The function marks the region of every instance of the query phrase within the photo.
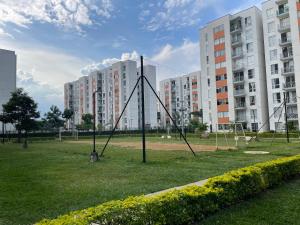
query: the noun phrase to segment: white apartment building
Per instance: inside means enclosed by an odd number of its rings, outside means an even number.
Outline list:
[[[81,123],[82,114],[93,114],[93,94],[97,89],[96,96],[96,117],[97,125],[101,125],[103,130],[111,130],[116,123],[137,81],[139,73],[139,70],[135,61],[127,60],[114,63],[112,66],[98,71],[93,71],[87,76],[79,78],[79,80],[65,84],[64,88],[65,98],[65,108],[74,109],[74,124],[77,125]],[[122,130],[129,130],[138,129],[140,117],[139,109],[140,109],[138,96],[141,94],[138,87],[133,94],[129,103],[118,125],[117,129]],[[154,66],[148,65],[144,69],[151,84],[151,81],[154,88],[156,84],[156,72]],[[156,108],[156,103],[151,96],[148,89],[145,88],[145,109],[157,109]],[[153,128],[157,126],[157,115],[155,110],[155,114],[153,112],[146,114],[146,123],[148,127]],[[68,127],[72,127],[71,121]]]
[[[300,0],[270,0],[262,3],[262,9],[264,33],[265,52],[265,56],[267,80],[268,97],[269,101],[270,129],[273,130],[278,130],[285,129],[285,110],[283,104],[285,94],[286,96],[288,122],[292,123],[295,128],[299,129],[299,117],[300,103],[299,99],[300,93],[300,40],[299,36],[300,18]]]
[[[159,94],[162,101],[164,105],[175,121],[179,121],[177,125],[182,125],[187,126],[192,118],[199,118],[200,108],[201,110],[200,87],[200,71],[198,71],[179,77],[167,79],[160,81]],[[164,107],[159,107],[160,112],[161,122],[160,126],[164,128],[169,125],[173,125],[171,120],[163,108]]]
[[[243,124],[244,128],[255,131],[262,127],[261,131],[265,131],[269,129],[268,123],[263,126],[268,117],[268,111],[265,68],[264,57],[263,32],[261,11],[255,6],[232,15],[227,15],[209,23],[200,30],[201,68],[201,94],[203,110],[203,122],[209,125],[211,131],[229,129],[228,123],[234,122]]]
[[[2,113],[2,105],[6,103],[10,99],[11,93],[12,92],[16,90],[16,62],[17,58],[15,53],[16,52],[7,50],[1,49],[0,50],[0,101],[0,113]],[[7,129],[11,129],[13,127],[9,126],[8,125]],[[2,124],[0,121],[0,125],[2,128]]]

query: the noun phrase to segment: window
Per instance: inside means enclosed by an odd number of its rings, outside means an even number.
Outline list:
[[[226,67],[226,62],[221,62],[216,64],[215,65],[216,70],[217,69],[221,68]]]
[[[225,41],[225,37],[220,37],[219,39],[215,39],[214,41],[214,45],[218,45],[224,43]]]
[[[277,60],[277,49],[273,49],[275,50],[271,50],[270,53],[270,60],[272,61],[273,60]]]
[[[208,42],[208,33],[205,33],[205,41]]]
[[[222,86],[224,87],[220,87],[216,89],[216,93],[223,93],[228,91],[228,90],[227,86]]]
[[[251,128],[253,133],[254,132],[258,131],[258,123],[251,123]]]
[[[215,51],[215,57],[217,57],[225,55],[225,50],[221,50],[219,51]]]
[[[274,78],[276,79],[272,79],[272,89],[276,89],[281,87],[280,86],[279,78]]]
[[[249,98],[250,102],[250,106],[254,106],[256,101],[256,97],[254,96],[250,96]]]
[[[247,52],[248,53],[254,52],[253,51],[253,43],[251,42],[252,43],[248,43],[246,44]]]
[[[269,47],[273,47],[276,46],[276,35],[272,35],[274,36],[271,36],[268,38],[269,42]]]
[[[206,63],[209,64],[209,56],[206,56]]]
[[[218,99],[217,101],[217,105],[227,105],[228,103],[228,99],[227,98],[225,99]]]
[[[245,26],[247,27],[252,25],[252,20],[251,16],[247,17],[245,19]]]
[[[273,102],[274,104],[281,103],[281,94],[279,93],[273,93]]]
[[[272,8],[270,8],[266,10],[267,19],[268,18],[272,18],[274,15],[274,9]]]
[[[224,24],[220,25],[214,28],[213,31],[215,33],[219,32],[223,30],[224,30],[224,25],[222,25]]]
[[[271,75],[278,74],[278,64],[272,64],[271,67]]]
[[[223,74],[225,75],[217,75],[216,77],[216,81],[222,80],[226,80],[227,78],[227,74]]]
[[[253,79],[254,77],[254,69],[250,69],[249,71],[248,69],[248,79]]]
[[[228,115],[228,112],[218,112],[218,118],[221,118],[228,117],[229,113]]]
[[[276,32],[275,31],[275,22],[272,22],[268,23],[268,33]]]
[[[247,62],[248,66],[251,65],[255,64],[254,63],[254,56],[248,56],[247,58]]]
[[[252,120],[256,120],[257,118],[257,110],[255,109],[251,109],[250,112],[250,116]]]
[[[253,38],[253,34],[252,30],[246,30],[245,35],[246,36],[246,40],[251,40]]]
[[[254,82],[250,82],[252,83],[249,83],[249,92],[255,92],[256,91],[256,87]]]

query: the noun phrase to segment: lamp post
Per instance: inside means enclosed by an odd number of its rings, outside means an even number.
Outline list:
[[[91,162],[95,162],[99,160],[98,152],[96,150],[96,99],[95,101],[96,97],[96,93],[100,91],[100,89],[98,89],[94,91],[92,96],[93,98],[93,150],[90,155],[90,160]]]

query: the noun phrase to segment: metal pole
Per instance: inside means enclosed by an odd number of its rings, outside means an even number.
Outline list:
[[[142,143],[143,159],[143,163],[147,162],[146,161],[146,148],[145,131],[145,111],[144,94],[144,79],[143,62],[143,56],[140,57],[141,63],[141,92],[142,114]]]
[[[95,154],[96,150],[96,139],[95,141],[96,135],[96,116],[95,103],[95,99],[96,91],[94,91],[93,94],[92,98],[93,96],[93,151]]]
[[[2,122],[2,143],[4,144],[5,141],[4,136],[5,135],[4,130],[4,119]],[[3,116],[4,118],[4,113]]]
[[[288,120],[287,111],[286,98],[286,94],[284,91],[284,102],[285,112],[285,116],[286,130],[286,137],[288,144],[289,142],[289,135]]]
[[[190,145],[187,140],[181,132],[180,128],[178,128],[177,124],[176,126],[176,121],[174,120],[161,100],[152,86],[147,78],[148,77],[144,77],[144,78],[150,87],[156,97],[168,115],[169,117],[172,121],[176,128],[179,132],[180,134],[183,138],[185,142],[186,143],[193,154],[195,157],[196,155],[194,151]]]

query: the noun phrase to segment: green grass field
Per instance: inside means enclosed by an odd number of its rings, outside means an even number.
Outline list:
[[[259,195],[254,198],[231,207],[232,208],[225,209],[210,217],[201,223],[201,225],[300,225],[300,179],[296,179],[298,180],[291,181],[273,189],[267,191]]]
[[[29,143],[29,149],[23,150],[20,144],[0,144],[0,224],[31,224],[43,218],[52,218],[72,210],[81,209],[114,199],[121,199],[131,195],[144,194],[168,188],[185,184],[220,174],[233,169],[279,157],[300,154],[299,143],[290,144],[275,142],[271,148],[269,143],[258,142],[248,145],[247,150],[266,150],[272,153],[268,155],[248,155],[243,153],[246,147],[235,151],[224,151],[197,153],[197,157],[193,157],[189,151],[147,151],[147,164],[141,163],[141,151],[109,146],[104,158],[99,162],[93,164],[89,162],[90,144],[84,144],[50,141]],[[116,138],[113,140],[132,141],[138,141],[140,138]],[[195,138],[190,141],[196,143],[209,142],[210,140],[201,141]],[[162,141],[158,138],[152,138],[151,141]],[[163,140],[170,142],[175,142],[175,140]],[[214,144],[213,139],[210,144]]]

